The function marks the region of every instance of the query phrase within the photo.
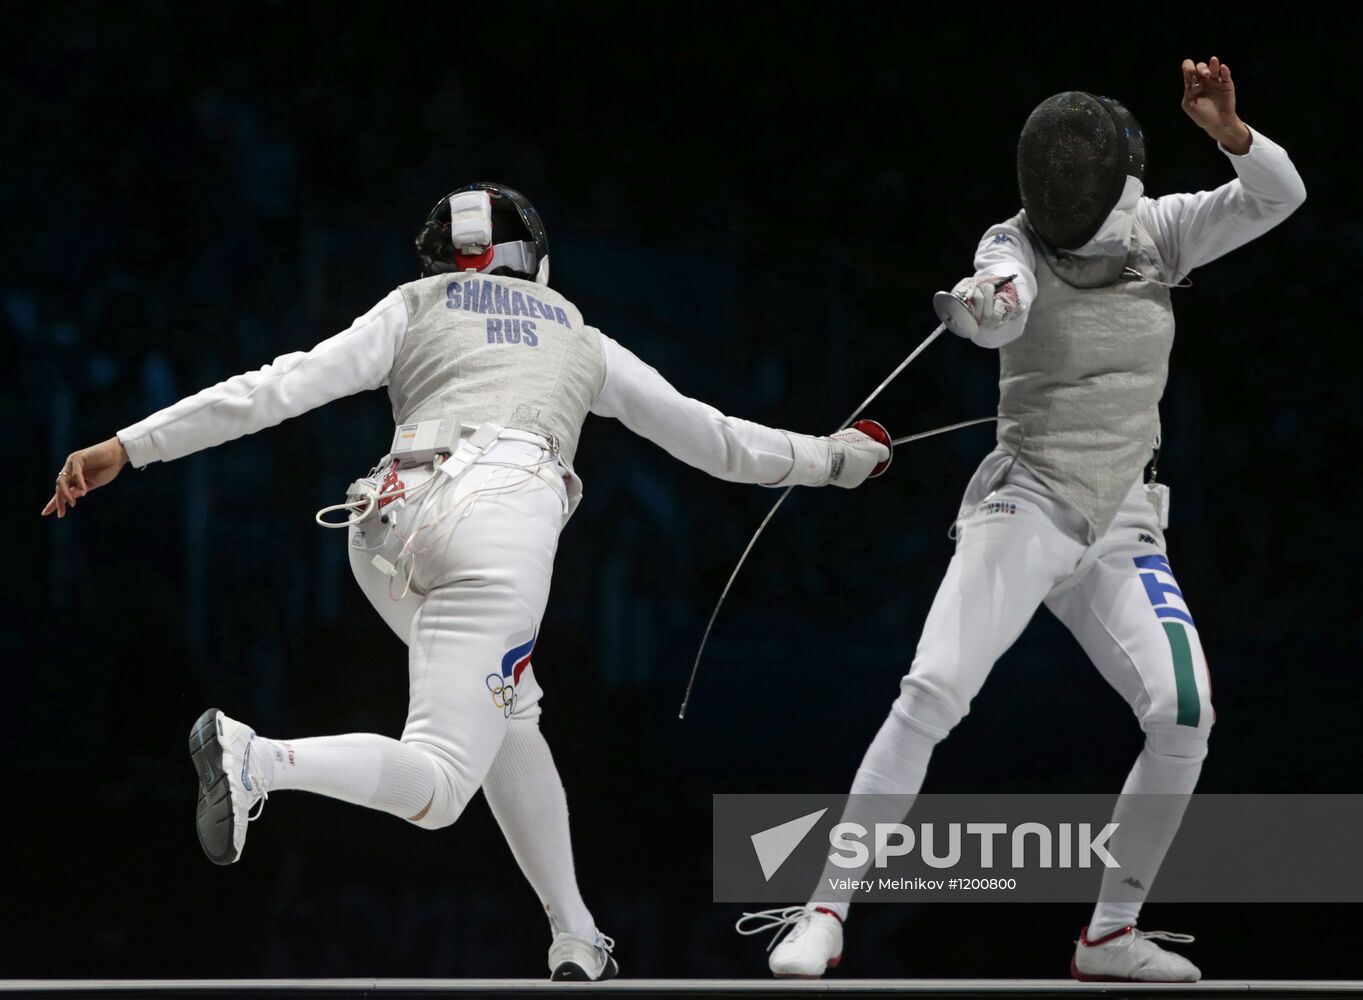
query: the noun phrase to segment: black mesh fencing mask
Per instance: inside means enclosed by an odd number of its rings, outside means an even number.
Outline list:
[[[1046,99],[1030,113],[1019,139],[1017,160],[1020,195],[1029,225],[1053,247],[1064,250],[1077,250],[1094,237],[1119,201],[1128,176],[1142,180],[1145,164],[1145,142],[1139,123],[1120,102],[1079,91],[1068,91]]]

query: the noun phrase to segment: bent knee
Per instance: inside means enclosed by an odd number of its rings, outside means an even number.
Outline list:
[[[462,813],[462,809],[451,806],[448,796],[443,796],[438,788],[436,793],[423,811],[414,816],[408,818],[408,822],[420,828],[433,831],[446,828],[454,824]]]
[[[937,741],[944,739],[963,717],[968,709],[968,702],[963,704],[950,690],[944,691],[937,684],[911,673],[901,681],[901,692],[892,706],[892,713],[909,727]]]
[[[1201,761],[1207,756],[1212,720],[1209,707],[1208,715],[1202,723],[1196,726],[1167,721],[1143,720],[1142,727],[1146,735],[1146,746],[1153,753],[1162,757],[1187,759]]]
[[[413,748],[421,751],[431,763],[434,778],[433,789],[425,807],[407,818],[410,823],[422,829],[435,830],[447,828],[457,821],[475,789],[463,789],[455,768],[440,754],[421,744],[409,743]]]
[[[1189,677],[1185,681],[1170,685],[1154,694],[1150,704],[1142,710],[1137,708],[1142,730],[1146,733],[1148,746],[1158,755],[1174,757],[1205,757],[1209,738],[1215,717],[1208,689]]]

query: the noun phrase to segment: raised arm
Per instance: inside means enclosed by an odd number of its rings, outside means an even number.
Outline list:
[[[338,398],[384,385],[406,332],[407,310],[400,291],[394,291],[347,329],[307,351],[284,355],[258,370],[239,375],[198,392],[118,432],[114,438],[70,455],[58,476],[54,495],[42,512],[64,516],[64,508],[92,489],[109,483],[128,462],[139,468],[156,461],[169,461],[275,425]]]
[[[1183,110],[1213,139],[1228,157],[1238,177],[1214,190],[1142,200],[1139,211],[1166,261],[1179,278],[1266,233],[1303,204],[1307,195],[1302,179],[1283,148],[1242,122],[1236,110],[1235,88],[1229,67],[1213,57],[1209,64],[1185,60],[1182,68],[1184,87]]]
[[[635,433],[655,443],[678,460],[726,481],[772,486],[833,484],[848,487],[860,484],[878,463],[888,458],[888,449],[855,431],[846,431],[836,439],[791,433],[723,414],[712,406],[681,394],[660,374],[618,343],[602,334],[607,367],[604,385],[591,411],[597,415],[615,418]]]

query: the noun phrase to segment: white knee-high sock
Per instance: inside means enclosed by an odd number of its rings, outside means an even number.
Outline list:
[[[916,795],[921,789],[933,750],[945,734],[930,733],[920,724],[915,724],[896,702],[868,749],[855,775],[851,790],[851,794],[875,794]]]
[[[408,820],[430,805],[436,786],[435,765],[429,755],[409,745],[377,734],[349,734],[337,736],[282,741],[256,737],[252,751],[262,765],[267,791],[303,790],[387,812]]]
[[[1142,905],[1179,827],[1202,767],[1203,757],[1180,757],[1157,754],[1146,745],[1128,776],[1112,818],[1120,827],[1111,840],[1111,852],[1124,866],[1120,869],[1106,869],[1102,880],[1100,898],[1089,923],[1087,938],[1093,940],[1136,923]]]
[[[596,924],[581,897],[574,870],[565,792],[547,743],[536,721],[513,721],[483,785],[484,794],[520,868],[543,905],[553,929],[587,937],[595,935]]]
[[[907,716],[896,702],[863,758],[852,783],[851,795],[915,796],[920,791],[933,750],[944,734],[930,733]],[[870,830],[876,822],[901,822],[912,806],[912,798],[900,800],[853,800],[842,820],[861,823]],[[850,904],[844,897],[825,900],[811,900],[811,904],[834,913],[841,920],[846,921]],[[825,887],[829,878],[860,878],[860,873],[827,869],[822,878]]]

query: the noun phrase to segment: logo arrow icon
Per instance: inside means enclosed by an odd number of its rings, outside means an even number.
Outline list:
[[[764,881],[769,881],[772,876],[785,862],[827,810],[825,808],[752,835],[751,839],[764,876]]]

